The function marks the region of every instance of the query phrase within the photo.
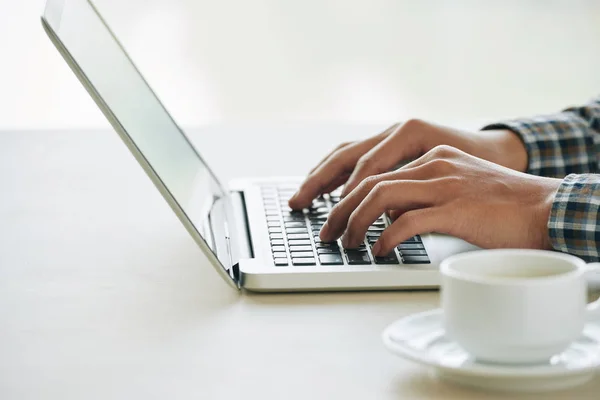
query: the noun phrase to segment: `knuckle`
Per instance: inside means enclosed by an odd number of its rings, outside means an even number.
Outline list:
[[[429,163],[432,169],[443,174],[446,174],[451,172],[455,170],[456,166],[453,161],[450,160],[446,158],[436,158]]]
[[[362,181],[362,183],[364,187],[363,188],[367,190],[370,190],[376,186],[379,182],[379,180],[377,176],[369,176]]]
[[[357,168],[362,169],[360,170],[368,171],[373,170],[376,164],[376,160],[372,157],[369,155],[364,155],[359,158],[359,159],[357,163]]]
[[[439,145],[435,147],[430,151],[439,158],[447,158],[452,156],[456,153],[456,149],[453,147],[448,145],[442,144],[444,145]]]
[[[420,119],[416,118],[411,118],[403,123],[402,126],[403,130],[412,131],[417,131],[421,129],[425,126],[426,122]]]
[[[381,181],[383,182],[379,182],[373,187],[372,194],[373,198],[377,203],[382,202],[385,198],[387,193],[391,186],[391,182],[385,181]]]
[[[353,143],[354,142],[348,141],[347,142],[343,142],[338,145],[333,151],[332,153],[335,153],[339,151],[344,148]]]

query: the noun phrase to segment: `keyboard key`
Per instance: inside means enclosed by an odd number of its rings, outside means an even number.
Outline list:
[[[277,191],[280,195],[285,194],[289,195],[290,196],[294,194],[298,189],[298,187],[286,186],[280,186],[276,188]]]
[[[382,257],[375,257],[375,263],[378,264],[399,264],[399,262],[394,252],[391,253]]]
[[[282,233],[282,229],[279,227],[269,227],[268,229],[269,233]]]
[[[281,245],[275,245],[271,246],[273,252],[285,252],[285,246]]]
[[[318,248],[331,248],[338,249],[339,247],[337,243],[335,242],[320,242],[316,244],[317,249]]]
[[[406,240],[407,241],[402,242],[402,244],[417,243],[421,243],[421,242],[420,238],[416,237],[413,237]]]
[[[309,209],[308,212],[308,216],[311,217],[317,218],[326,217],[329,213],[329,211],[328,210],[324,211],[318,211],[314,209]]]
[[[314,254],[311,249],[310,251],[296,251],[290,250],[290,251],[292,258],[310,258],[314,257]]]
[[[313,258],[293,258],[292,261],[293,265],[316,265],[315,259]]]
[[[284,224],[286,228],[299,228],[306,227],[306,225],[304,221],[302,222],[298,222],[293,221],[289,222],[285,222]]]
[[[396,247],[396,248],[402,252],[404,250],[413,250],[424,249],[424,248],[423,244],[419,243],[402,243]]]
[[[367,232],[366,236],[368,240],[371,239],[378,239],[381,235],[381,233],[379,232]]]
[[[311,241],[308,239],[291,239],[293,240],[288,240],[288,242],[289,246],[306,245],[311,245]]]
[[[304,215],[298,215],[300,216],[294,215],[287,215],[289,216],[284,216],[283,219],[286,222],[305,222]]]
[[[367,232],[370,233],[378,233],[380,234],[386,228],[382,227],[378,227],[370,226]]]
[[[271,240],[271,245],[284,245],[284,240],[282,239],[275,239]]]
[[[403,263],[406,264],[430,264],[430,259],[426,256],[403,256]]]
[[[371,227],[378,228],[385,228],[385,223],[383,222],[376,222],[372,224]]]
[[[279,259],[275,259],[274,264],[275,262],[275,266],[288,266],[288,261],[286,257],[286,259],[282,259],[278,258]]]
[[[427,256],[427,252],[423,249],[417,249],[413,250],[401,250],[401,253],[403,257],[406,256]]]
[[[319,260],[322,265],[343,265],[343,262],[341,254],[321,254],[323,255],[319,255]]]
[[[371,264],[371,262],[369,256],[367,252],[358,251],[347,251],[346,253],[346,257],[349,265],[364,265]]]
[[[310,236],[307,234],[289,234],[287,235],[288,239],[310,239]]]
[[[275,209],[269,209],[265,208],[265,215],[268,216],[277,216],[279,215],[279,211]]]
[[[313,248],[309,245],[304,245],[298,246],[290,245],[290,250],[291,252],[302,251],[310,251],[312,255]]]
[[[283,239],[283,235],[280,233],[272,233],[268,236],[270,236],[270,239]]]
[[[284,252],[277,251],[273,252],[273,257],[276,258],[283,258],[287,259],[287,254]]]
[[[358,251],[366,251],[366,245],[363,243],[362,243],[358,246],[353,248],[349,248],[345,249],[347,252]]]
[[[339,248],[318,248],[317,250],[318,254],[341,254]]]
[[[308,234],[308,230],[305,228],[287,228],[286,226],[286,233],[290,234],[297,233],[303,233]]]

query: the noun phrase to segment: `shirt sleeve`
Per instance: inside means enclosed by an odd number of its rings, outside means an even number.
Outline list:
[[[519,135],[525,146],[528,154],[528,173],[541,176],[564,178],[566,176],[573,173],[577,174],[596,173],[600,172],[600,96],[594,100],[584,105],[570,108],[558,113],[528,118],[524,118],[500,122],[485,126],[482,130],[501,129],[508,129]]]
[[[589,262],[594,261],[600,261],[600,175],[592,174],[571,174],[564,178],[555,196],[548,224],[549,235],[553,249],[578,256]]]
[[[555,196],[547,227],[553,249],[578,256],[589,262],[600,261],[600,174],[600,101],[599,97],[583,106],[572,107],[558,113],[530,118],[525,118],[505,121],[486,126],[482,130],[499,129],[509,129],[518,135],[525,145],[528,155],[528,173],[541,176],[564,178]]]

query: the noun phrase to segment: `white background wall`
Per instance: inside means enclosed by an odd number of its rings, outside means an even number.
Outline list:
[[[552,111],[600,93],[600,0],[506,0],[502,1],[432,0],[252,0],[97,0],[97,4],[167,105],[184,126],[256,120],[386,122],[417,116],[444,122],[485,120]],[[85,127],[108,126],[46,37],[39,22],[44,0],[0,0],[0,128]]]

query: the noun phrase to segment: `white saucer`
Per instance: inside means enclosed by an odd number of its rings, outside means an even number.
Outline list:
[[[442,309],[412,315],[396,321],[383,332],[383,340],[386,347],[397,355],[434,368],[436,375],[443,379],[465,385],[487,389],[507,391],[536,392],[565,389],[585,383],[592,378],[596,370],[600,369],[600,322],[587,323],[581,337],[562,353],[555,356],[546,363],[531,365],[512,365],[477,362],[455,343],[446,337],[442,323]]]

